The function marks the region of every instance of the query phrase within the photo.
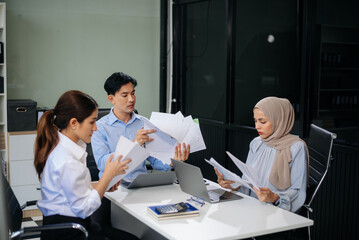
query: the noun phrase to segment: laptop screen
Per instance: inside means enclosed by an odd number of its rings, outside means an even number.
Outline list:
[[[242,198],[241,196],[219,188],[212,190],[208,191],[205,184],[201,170],[197,167],[187,163],[171,159],[172,164],[174,168],[182,191],[187,193],[195,197],[202,199],[207,202],[212,203],[227,201],[238,200]]]
[[[209,197],[207,189],[204,182],[203,176],[201,172],[200,168],[197,167],[184,162],[179,161],[171,159],[172,164],[174,168],[182,191],[196,197],[201,198],[208,202],[212,202],[211,201]]]
[[[153,186],[166,185],[174,183],[176,180],[176,174],[172,171],[168,171],[170,172],[161,172],[151,173],[141,174],[136,177],[132,182],[127,182],[123,181],[122,184],[125,187],[129,189],[134,188],[149,187]]]

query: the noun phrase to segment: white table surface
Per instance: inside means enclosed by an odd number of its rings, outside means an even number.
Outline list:
[[[104,194],[112,203],[112,212],[116,211],[113,206],[117,206],[137,219],[136,221],[143,223],[163,236],[168,239],[239,239],[268,234],[313,225],[313,220],[308,219],[301,216],[279,208],[267,203],[263,203],[246,195],[239,193],[243,198],[239,200],[210,204],[206,202],[203,207],[197,206],[200,212],[200,216],[158,221],[151,216],[147,211],[147,206],[174,203],[182,201],[186,201],[191,195],[182,192],[178,184],[171,185],[133,189],[119,188],[117,191]],[[207,188],[220,187],[216,183],[211,182],[211,185]],[[112,218],[112,222],[115,226],[122,223],[116,223],[116,219]],[[120,220],[126,225],[123,221],[127,221],[126,218]]]

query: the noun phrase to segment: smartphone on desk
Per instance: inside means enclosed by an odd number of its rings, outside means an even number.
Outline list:
[[[156,207],[156,209],[159,213],[164,214],[175,213],[179,212],[183,212],[187,210],[189,208],[186,203],[182,202],[174,204],[169,204]]]

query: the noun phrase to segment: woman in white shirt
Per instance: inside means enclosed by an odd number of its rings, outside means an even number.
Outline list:
[[[90,173],[86,165],[86,143],[90,143],[93,132],[97,129],[96,122],[98,111],[98,106],[94,99],[88,95],[79,91],[67,91],[59,99],[54,109],[45,112],[39,122],[37,129],[37,135],[35,147],[35,159],[34,164],[41,183],[41,199],[37,204],[43,215],[43,225],[49,224],[69,222],[74,222],[82,225],[89,231],[89,239],[105,239],[104,234],[101,230],[92,228],[90,217],[101,205],[101,200],[109,184],[113,177],[119,174],[124,174],[128,164],[131,160],[120,161],[121,156],[112,161],[112,155],[107,161],[104,174],[97,183],[91,183]],[[83,239],[82,233],[76,230],[62,230],[47,231],[42,233],[42,239]],[[124,232],[124,239],[131,239],[133,236]],[[113,191],[117,189],[119,182],[109,190]]]
[[[296,212],[304,203],[306,197],[306,193],[308,165],[308,151],[305,142],[296,136],[289,134],[292,129],[294,122],[294,111],[290,101],[284,98],[268,97],[258,102],[253,109],[255,126],[258,132],[259,136],[252,140],[249,151],[246,163],[253,168],[256,172],[263,185],[260,189],[241,187],[234,189],[230,186],[235,182],[223,179],[223,174],[221,174],[215,169],[218,178],[217,181],[223,187],[233,190],[237,190],[257,198],[261,201],[271,203],[289,211]],[[243,179],[247,180],[244,175]]]

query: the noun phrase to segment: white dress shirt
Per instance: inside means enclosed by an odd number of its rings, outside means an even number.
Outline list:
[[[86,145],[81,139],[77,144],[64,135],[59,132],[59,143],[50,154],[45,165],[42,175],[41,184],[41,195],[42,199],[37,202],[37,206],[42,212],[44,216],[48,216],[57,214],[65,216],[85,218],[89,217],[94,211],[98,209],[101,204],[101,200],[97,190],[93,189],[92,190],[90,173],[86,165],[86,160],[87,154],[86,149]]]

